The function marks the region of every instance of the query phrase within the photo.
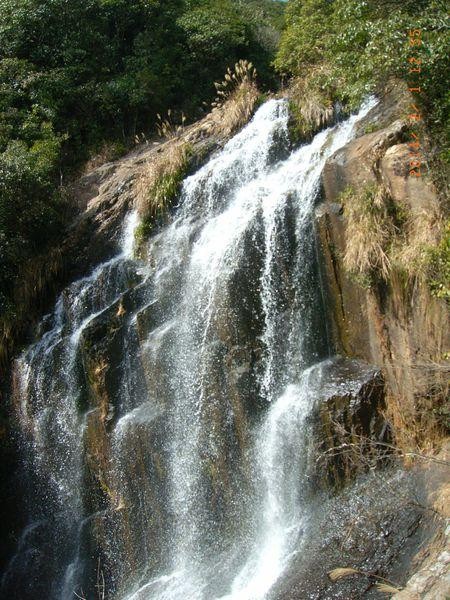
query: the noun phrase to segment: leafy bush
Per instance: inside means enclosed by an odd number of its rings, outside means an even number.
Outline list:
[[[450,222],[448,220],[444,233],[440,242],[437,246],[428,248],[428,279],[431,289],[433,295],[439,298],[450,300]]]
[[[422,90],[420,101],[427,112],[429,124],[448,131],[450,102],[444,77],[450,48],[450,39],[448,34],[449,18],[444,4],[436,0],[405,1],[400,3],[393,0],[376,1],[369,0],[290,0],[287,7],[286,26],[275,63],[279,71],[314,83],[317,91],[325,100],[340,101],[346,108],[355,108],[361,101],[362,97],[393,76],[403,78],[413,83],[419,79]],[[417,79],[408,72],[410,65],[408,59],[412,56],[420,57],[422,71]],[[420,29],[422,33],[422,45],[409,47],[408,33],[409,29]]]
[[[114,158],[141,132],[154,129],[156,116],[171,107],[193,118],[199,114],[202,101],[213,100],[215,92],[213,82],[240,58],[248,57],[256,63],[266,81],[273,77],[270,67],[281,22],[282,3],[267,0],[170,0],[0,0],[0,218],[0,314],[14,307],[13,290],[18,274],[28,259],[55,243],[63,230],[65,209],[60,190],[60,181],[92,155],[96,155],[89,165]],[[161,179],[155,197],[156,205],[173,194],[178,182],[168,176]]]
[[[23,142],[16,141],[10,142],[6,150],[0,156],[0,313],[13,311],[14,307],[11,294],[21,267],[26,260],[42,251],[52,241],[57,238],[64,220],[64,213],[60,197],[54,189],[51,179],[54,155],[57,151],[59,140],[51,135],[46,143],[41,140],[28,149]]]

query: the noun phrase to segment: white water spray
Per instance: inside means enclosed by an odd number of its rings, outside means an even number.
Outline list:
[[[48,322],[48,331],[19,360],[20,421],[29,438],[34,465],[66,517],[51,538],[48,514],[43,520],[51,543],[63,549],[49,599],[66,600],[82,590],[84,573],[83,538],[85,529],[97,522],[93,530],[107,566],[113,591],[110,597],[129,600],[263,600],[301,546],[309,522],[306,496],[307,420],[320,383],[325,333],[312,325],[322,308],[315,264],[313,211],[325,160],[351,139],[354,124],[373,106],[372,100],[355,116],[318,134],[311,143],[289,153],[287,102],[272,99],[260,108],[251,122],[199,171],[184,181],[179,211],[171,224],[152,237],[148,244],[149,267],[132,263],[136,213],[126,219],[120,254],[65,290]],[[82,494],[85,474],[86,414],[80,407],[84,386],[80,344],[86,331],[113,311],[114,322],[105,321],[117,345],[110,359],[115,388],[105,427],[108,437],[107,456],[99,475],[103,510],[91,515],[86,501],[91,489]],[[27,533],[19,549],[17,562],[27,560]],[[145,270],[144,277],[135,278],[138,270]]]

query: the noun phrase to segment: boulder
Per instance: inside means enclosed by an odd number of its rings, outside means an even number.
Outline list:
[[[395,203],[404,207],[415,215],[422,213],[428,214],[438,213],[439,203],[437,192],[433,184],[428,177],[410,177],[409,172],[410,149],[406,143],[402,144],[393,144],[387,148],[379,164],[379,173],[381,181],[385,186],[390,196]]]
[[[384,129],[364,135],[353,140],[335,153],[327,161],[322,174],[325,196],[328,202],[335,202],[343,191],[349,186],[358,187],[377,182],[377,174],[378,162],[384,155],[387,149],[396,143],[405,140],[408,124],[406,120],[397,120]]]
[[[276,583],[267,597],[271,600],[380,600],[387,597],[375,588],[376,579],[373,574],[385,577],[401,588],[407,576],[407,566],[424,538],[420,526],[424,517],[423,512],[416,502],[421,490],[417,480],[417,474],[395,468],[381,472],[375,471],[361,477],[336,495],[316,496],[307,525],[307,533],[301,549],[293,558],[282,577]],[[328,573],[334,569],[347,567],[355,569],[361,572],[334,582],[330,580]]]
[[[316,447],[316,466],[315,477],[321,485],[341,486],[348,483],[357,473],[362,472],[375,465],[382,456],[386,454],[386,449],[382,444],[389,440],[389,430],[383,414],[385,406],[385,393],[384,382],[380,369],[361,361],[353,360],[338,357],[328,361],[322,371],[322,380],[314,413],[313,437]]]
[[[382,129],[387,127],[399,119],[405,119],[410,112],[412,98],[405,81],[392,78],[383,89],[378,90],[377,95],[380,101],[377,105],[373,107],[363,119],[357,123],[355,127],[356,137],[359,137],[367,133]]]

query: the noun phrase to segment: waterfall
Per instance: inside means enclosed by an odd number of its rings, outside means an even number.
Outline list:
[[[193,175],[185,179],[173,221],[149,239],[145,264],[132,258],[137,215],[131,212],[125,224],[121,252],[61,293],[53,312],[42,319],[39,339],[16,360],[14,398],[21,431],[28,523],[2,580],[1,597],[66,599],[78,596],[94,598],[107,588],[107,598],[126,600],[263,600],[301,545],[308,529],[307,420],[319,388],[328,350],[316,258],[312,216],[325,160],[351,139],[354,126],[374,104],[369,100],[357,115],[316,135],[312,142],[291,152],[288,136],[288,108],[286,100],[269,100],[259,109],[250,123]]]

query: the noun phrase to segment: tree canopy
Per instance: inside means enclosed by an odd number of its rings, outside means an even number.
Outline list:
[[[413,83],[419,79],[417,74],[409,72],[412,64],[411,56],[420,61],[420,100],[426,110],[430,124],[436,123],[448,128],[448,116],[450,105],[445,76],[447,72],[450,44],[448,11],[442,0],[330,0],[289,0],[286,12],[286,28],[283,34],[275,63],[280,72],[300,77],[308,77],[316,80],[318,88],[332,99],[354,108],[366,94],[374,90],[390,77],[395,76]],[[410,45],[408,34],[410,30],[420,31],[420,43],[414,46]]]
[[[282,22],[282,4],[269,0],[91,0],[0,0],[0,314],[13,309],[11,291],[22,264],[30,257],[46,248],[63,229],[64,202],[59,189],[60,178],[108,142],[122,148],[138,133],[152,130],[157,113],[165,113],[169,108],[178,109],[194,119],[203,102],[212,99],[215,93],[214,80],[221,79],[226,69],[242,58],[250,60],[257,66],[264,84],[269,85],[274,75],[271,67]]]

